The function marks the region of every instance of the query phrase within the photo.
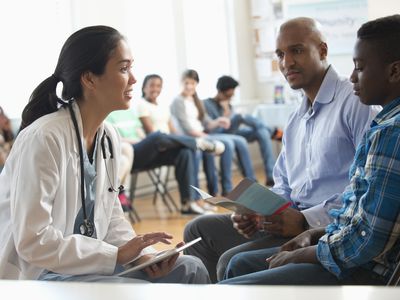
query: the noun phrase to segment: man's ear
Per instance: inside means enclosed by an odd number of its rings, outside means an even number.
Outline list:
[[[87,71],[83,73],[82,72],[81,78],[81,82],[82,86],[90,90],[91,90],[94,88],[95,80],[93,72]]]
[[[400,81],[400,60],[392,62],[389,66],[389,82],[395,83],[399,83]]]
[[[327,57],[328,51],[328,47],[327,43],[323,42],[321,42],[319,46],[319,51],[321,60],[325,60]]]

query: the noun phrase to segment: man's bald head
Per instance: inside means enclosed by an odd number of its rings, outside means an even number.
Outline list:
[[[311,18],[303,17],[300,17],[289,20],[281,25],[279,29],[279,34],[287,30],[294,30],[298,31],[300,35],[304,36],[309,38],[318,44],[322,42],[326,43],[326,39],[321,31],[321,27],[320,23]]]
[[[279,68],[287,80],[290,86],[294,89],[303,89],[310,101],[313,101],[319,89],[328,67],[327,58],[328,48],[321,30],[321,26],[314,20],[310,18],[303,17],[290,20],[282,24],[279,30],[276,43],[276,48],[275,52],[277,56]]]

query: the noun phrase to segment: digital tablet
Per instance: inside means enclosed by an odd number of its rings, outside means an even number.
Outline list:
[[[135,261],[128,263],[124,265],[125,269],[125,271],[118,273],[117,276],[122,276],[136,271],[141,270],[151,265],[155,264],[164,260],[180,252],[198,242],[203,238],[199,237],[187,243],[180,247],[176,247],[171,249],[166,250],[156,253],[154,257],[138,265],[134,265]]]

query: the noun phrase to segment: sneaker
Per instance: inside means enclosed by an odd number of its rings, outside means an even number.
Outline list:
[[[218,210],[219,209],[215,206],[208,203],[204,203],[202,207],[205,211],[217,212]]]
[[[266,187],[267,186],[273,187],[274,185],[275,184],[273,179],[267,179],[266,183]]]
[[[196,140],[196,144],[198,148],[200,150],[208,152],[213,153],[216,155],[220,155],[224,152],[225,148],[225,146],[222,142],[215,140],[211,140],[203,138],[197,138]]]
[[[271,139],[279,141],[282,141],[283,131],[281,129],[277,128],[275,128],[275,129],[272,135],[271,134]]]
[[[194,201],[193,201],[189,203],[188,203],[182,207],[181,212],[181,214],[196,214],[201,215],[210,214],[213,212],[207,211],[204,209]]]

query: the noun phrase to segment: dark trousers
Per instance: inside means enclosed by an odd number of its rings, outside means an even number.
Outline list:
[[[178,183],[179,191],[182,204],[195,199],[195,191],[189,186],[196,184],[194,166],[196,144],[194,140],[183,136],[171,135],[164,134],[159,132],[155,132],[150,134],[144,139],[138,143],[133,145],[134,151],[134,162],[132,167],[132,171],[150,169],[162,166],[175,166],[175,177]]]

